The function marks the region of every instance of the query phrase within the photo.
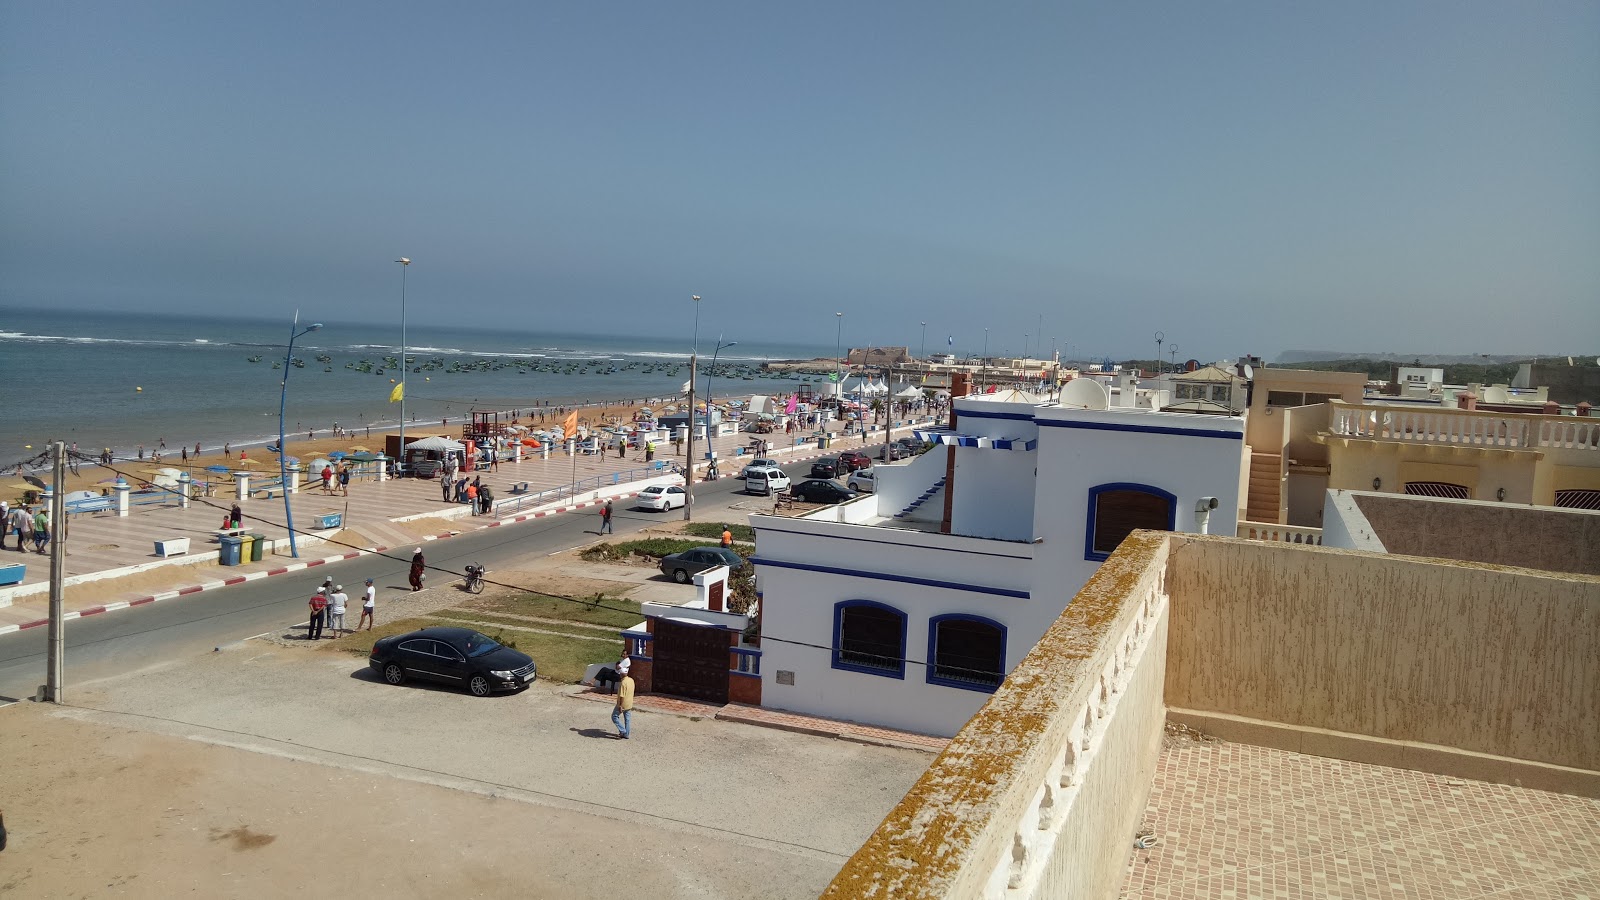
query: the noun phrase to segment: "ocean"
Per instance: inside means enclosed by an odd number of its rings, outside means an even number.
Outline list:
[[[77,443],[82,451],[152,449],[164,438],[169,448],[261,443],[277,439],[281,378],[288,371],[287,431],[326,436],[335,423],[349,429],[394,427],[401,407],[388,399],[398,378],[399,325],[331,322],[295,341],[294,355],[303,365],[283,367],[289,322],[143,314],[53,312],[0,308],[0,465],[32,455],[53,439]],[[674,397],[688,378],[690,335],[561,334],[407,324],[407,355],[412,360],[405,401],[408,423],[457,425],[474,409],[526,409],[547,400],[550,405]],[[761,377],[758,366],[766,360],[832,358],[835,348],[742,341],[719,356],[714,389],[718,397],[791,392],[806,376]],[[715,335],[702,332],[699,390],[703,391]]]

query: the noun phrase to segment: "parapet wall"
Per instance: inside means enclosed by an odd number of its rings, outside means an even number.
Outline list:
[[[1129,845],[1146,805],[1164,727],[1163,687],[1167,636],[1167,535],[1138,531],[1107,560],[1061,616],[845,866],[823,894],[824,898],[1110,898],[1121,888]]]
[[[1264,544],[1227,538],[1172,535],[1170,576],[1171,618],[1165,694],[1168,707],[1395,742],[1415,743],[1584,770],[1600,770],[1600,579],[1489,565],[1369,554],[1325,548]],[[1344,757],[1346,753],[1304,746],[1305,752]],[[1249,742],[1250,734],[1222,735]]]

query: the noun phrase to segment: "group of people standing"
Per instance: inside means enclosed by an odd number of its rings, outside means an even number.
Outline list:
[[[4,524],[4,532],[0,532],[0,549],[5,549],[4,538],[6,532],[15,535],[17,543],[15,549],[19,552],[26,552],[28,543],[34,543],[34,552],[44,554],[50,538],[50,520],[42,506],[31,510],[22,504],[12,509],[7,501],[0,501],[0,519]]]
[[[325,494],[333,494],[335,481],[342,495],[348,497],[349,486],[351,477],[351,470],[349,464],[343,464],[336,472],[330,465],[326,464],[320,473],[322,488]]]
[[[463,475],[457,478],[458,470],[452,464],[441,471],[440,476],[443,501],[447,503],[465,502],[471,504],[472,515],[487,515],[492,511],[493,495],[492,491],[488,486],[481,484],[481,476],[474,476],[470,481]]]
[[[345,617],[349,598],[341,585],[335,585],[329,577],[309,600],[310,615],[307,640],[317,640],[323,638],[325,630],[332,633],[327,637],[337,637],[341,633],[351,633],[362,630],[363,623],[370,632],[374,621],[376,590],[373,578],[366,579],[362,611],[355,629],[345,629]]]

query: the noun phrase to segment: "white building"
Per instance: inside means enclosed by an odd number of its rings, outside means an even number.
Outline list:
[[[877,493],[801,517],[751,516],[757,535],[757,570],[762,606],[762,706],[936,734],[954,735],[1038,638],[1121,539],[1136,528],[1202,531],[1233,535],[1240,517],[1247,459],[1242,418],[1168,413],[1133,407],[1107,408],[1105,389],[1086,380],[1063,394],[1066,405],[1011,403],[980,397],[957,398],[955,428],[926,434],[942,445],[904,464],[879,467]]]

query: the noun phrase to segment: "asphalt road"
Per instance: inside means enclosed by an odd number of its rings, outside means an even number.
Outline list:
[[[304,618],[306,598],[330,575],[356,596],[355,585],[372,576],[380,586],[380,602],[387,585],[404,586],[410,556],[402,549],[394,558],[370,556],[67,622],[65,676],[68,699],[73,684],[135,671],[186,655],[209,652],[218,646],[280,628]],[[490,572],[511,567],[519,560],[563,551],[593,541],[598,517],[587,509],[428,542],[424,549],[429,566],[460,572],[470,562],[485,565]],[[0,704],[31,696],[45,680],[47,627],[41,626],[0,636]],[[743,494],[741,479],[729,477],[696,487],[696,521],[714,520],[724,515],[733,504],[756,499]],[[614,529],[621,535],[682,516],[679,510],[659,514],[618,506]],[[783,467],[799,482],[809,470],[809,461]],[[436,571],[429,574],[432,584],[450,576]]]

